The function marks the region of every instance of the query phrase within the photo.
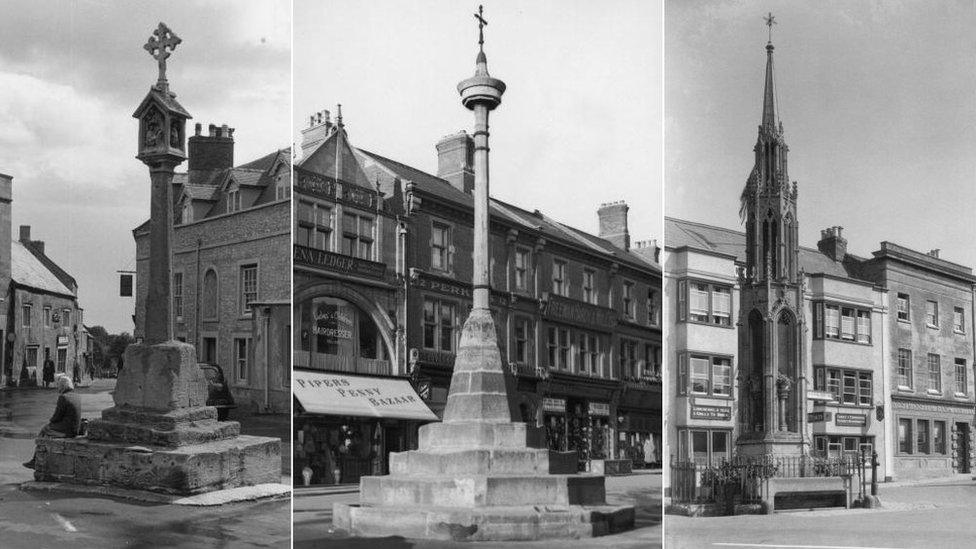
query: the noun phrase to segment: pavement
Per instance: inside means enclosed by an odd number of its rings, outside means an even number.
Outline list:
[[[665,547],[679,549],[752,547],[771,548],[838,549],[883,549],[971,548],[976,546],[976,530],[973,526],[973,511],[976,507],[976,483],[969,474],[939,479],[886,483],[879,486],[880,509],[839,509],[785,512],[772,515],[747,515],[728,517],[705,517],[693,518],[671,515],[665,516]]]
[[[579,548],[650,549],[661,547],[662,524],[661,470],[649,470],[624,476],[606,477],[607,503],[635,505],[636,529],[624,533],[587,539],[513,543],[491,542],[469,542],[463,543],[423,540],[412,540],[397,536],[378,538],[359,538],[344,536],[332,530],[332,503],[356,503],[359,498],[358,485],[343,485],[328,487],[295,488],[294,499],[294,549],[365,548],[373,549],[396,548],[413,548],[436,549],[459,547],[478,549],[517,548],[535,549],[548,548],[573,549]]]
[[[53,412],[58,393],[53,389],[33,388],[0,388],[0,547],[7,549],[41,549],[51,547],[112,548],[187,547],[290,547],[290,500],[281,498],[210,506],[179,505],[139,502],[104,494],[80,494],[57,490],[27,491],[20,489],[22,484],[33,480],[32,471],[21,466],[33,453],[34,437]],[[290,484],[290,420],[287,414],[232,417],[241,420],[244,434],[283,437],[282,483]],[[111,392],[114,388],[115,379],[100,379],[76,391],[82,397],[83,417],[99,418],[101,410],[113,405]]]

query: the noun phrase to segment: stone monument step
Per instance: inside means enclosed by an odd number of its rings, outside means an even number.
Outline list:
[[[521,422],[460,421],[431,423],[419,427],[419,450],[475,449],[492,448],[546,448],[544,429]]]
[[[459,541],[522,541],[592,537],[620,532],[633,528],[635,516],[633,506],[501,506],[481,508],[462,508],[442,506],[421,507],[413,506],[373,506],[336,503],[333,507],[333,525],[357,536],[385,536],[396,535],[408,538]]]
[[[88,438],[93,441],[114,442],[175,448],[183,446],[200,444],[233,438],[240,434],[240,425],[237,421],[220,422],[209,420],[175,425],[172,429],[161,430],[141,423],[118,423],[104,420],[90,421],[88,429]]]
[[[389,454],[390,472],[394,475],[428,477],[442,475],[451,476],[465,474],[483,475],[496,474],[548,474],[556,471],[551,470],[549,460],[550,454],[548,450],[528,448],[481,448],[477,449],[430,451],[411,451]]]
[[[37,438],[35,480],[42,481],[114,486],[125,488],[181,495],[191,495],[222,489],[279,482],[281,467],[281,439],[249,436],[239,436],[234,438],[173,448],[148,447],[116,442],[95,441],[82,437],[69,439],[49,438]]]
[[[471,507],[525,505],[605,505],[605,485],[603,476],[586,475],[481,475],[466,474],[458,476],[438,476],[422,477],[395,475],[362,477],[360,481],[360,503],[371,505],[411,505]]]
[[[197,406],[172,410],[161,411],[125,406],[114,406],[102,411],[101,420],[119,423],[136,423],[146,425],[161,430],[173,429],[178,425],[182,424],[217,420],[217,409],[212,406]]]

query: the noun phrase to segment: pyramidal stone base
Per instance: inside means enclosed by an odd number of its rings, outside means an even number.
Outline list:
[[[113,393],[115,406],[102,412],[102,419],[90,422],[88,436],[69,439],[38,438],[36,442],[35,480],[111,486],[179,495],[190,495],[230,488],[280,482],[281,460],[280,439],[240,435],[240,423],[217,421],[216,409],[205,405],[207,394],[207,381],[196,363],[196,354],[193,346],[172,341],[157,345],[132,345],[126,349],[123,368]]]
[[[604,476],[568,474],[565,461],[546,448],[544,430],[518,421],[507,393],[511,383],[502,367],[494,325],[488,310],[474,309],[463,328],[443,422],[424,425],[419,430],[419,450],[389,454],[391,475],[361,477],[359,505],[334,504],[333,525],[357,536],[399,535],[411,538],[463,541],[560,539],[597,536],[634,528],[634,507],[607,505]]]

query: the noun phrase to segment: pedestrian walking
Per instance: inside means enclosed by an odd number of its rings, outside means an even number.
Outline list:
[[[72,378],[74,384],[81,384],[81,373],[80,366],[77,361],[74,360],[72,370]]]
[[[54,363],[50,358],[46,358],[43,364],[43,370],[42,375],[43,383],[45,388],[49,387],[49,384],[55,382],[55,367]]]
[[[650,469],[653,462],[654,462],[655,446],[653,440],[653,438],[650,434],[644,442],[643,447],[644,460],[645,468]]]

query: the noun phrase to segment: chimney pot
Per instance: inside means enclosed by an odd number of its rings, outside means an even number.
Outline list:
[[[196,123],[195,126],[195,135],[197,136],[201,135],[202,128],[202,124],[200,123]]]
[[[31,227],[28,225],[21,225],[19,228],[19,240],[23,243],[30,242],[30,237]]]

